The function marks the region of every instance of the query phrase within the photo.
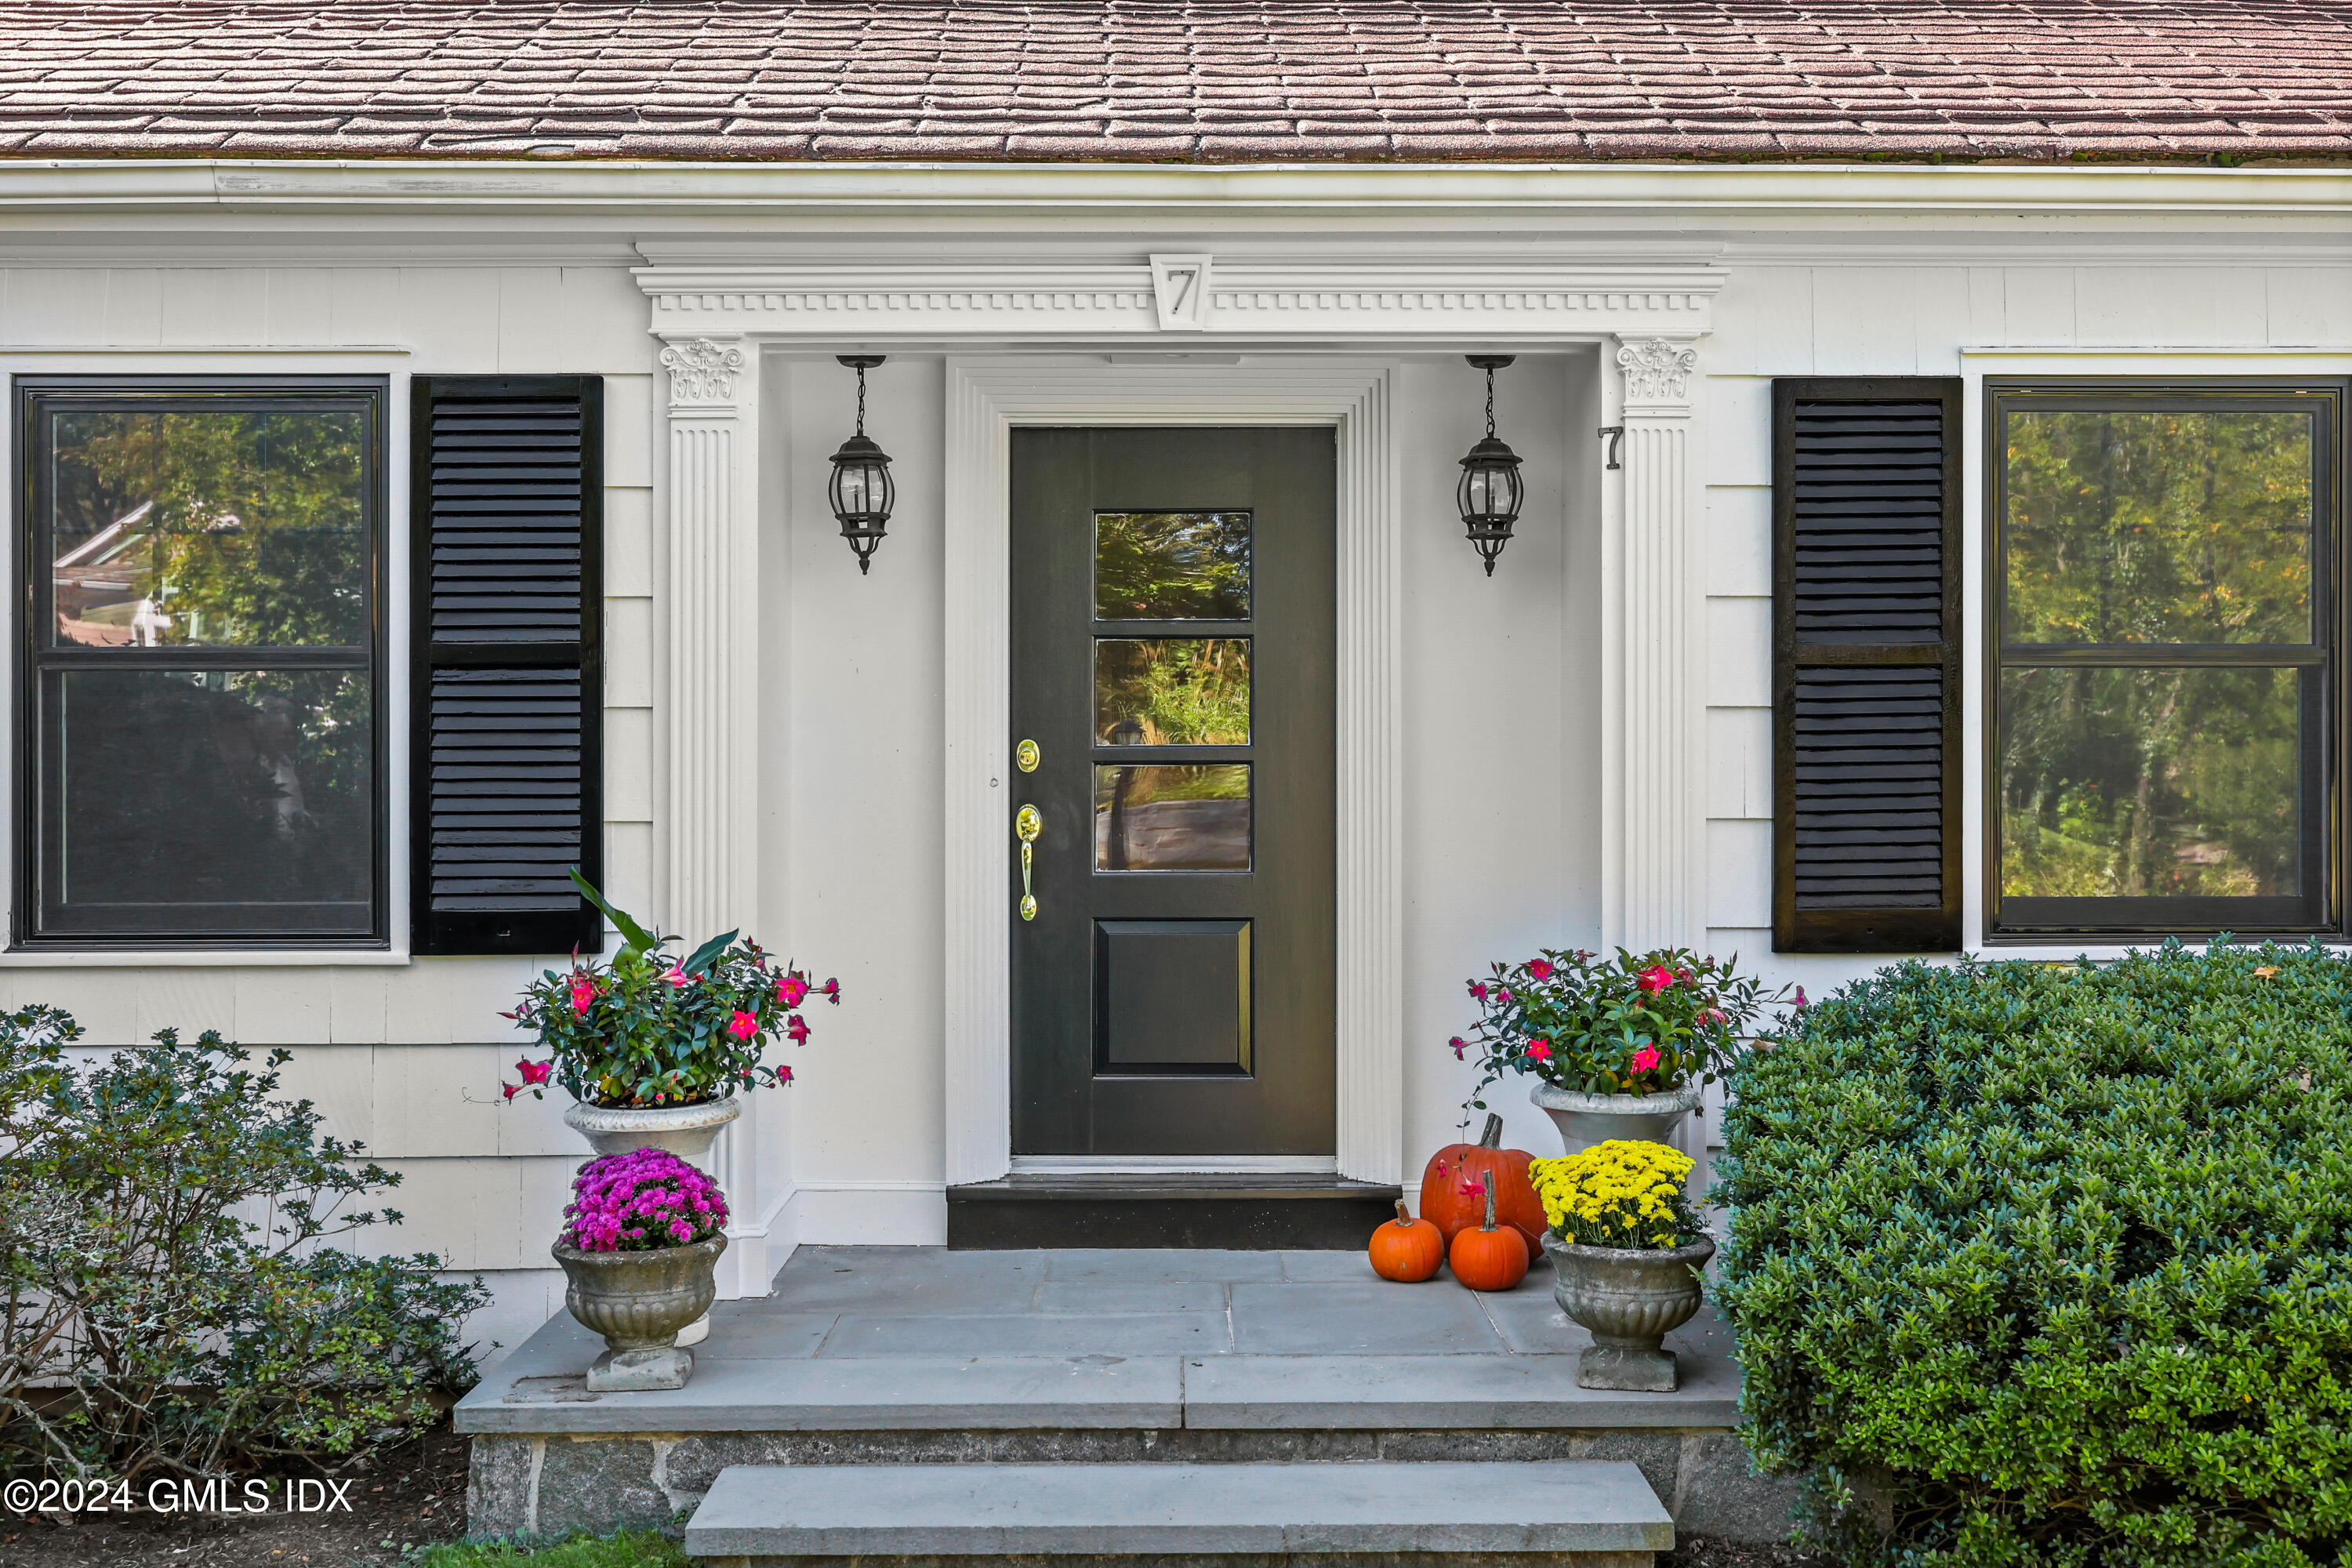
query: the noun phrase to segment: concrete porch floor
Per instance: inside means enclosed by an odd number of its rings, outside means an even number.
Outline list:
[[[471,1514],[478,1533],[600,1524],[693,1505],[726,1464],[1162,1459],[1632,1458],[1687,1531],[1769,1540],[1786,1534],[1786,1489],[1748,1476],[1735,1426],[1739,1373],[1728,1332],[1711,1308],[1667,1342],[1681,1360],[1682,1387],[1671,1394],[1600,1393],[1576,1385],[1577,1362],[1590,1337],[1558,1310],[1543,1265],[1512,1292],[1475,1294],[1445,1275],[1416,1286],[1379,1280],[1360,1253],[1159,1250],[956,1251],[927,1247],[802,1247],[779,1274],[769,1298],[719,1304],[689,1384],[677,1392],[591,1395],[583,1378],[603,1342],[564,1315],[546,1323],[458,1405],[456,1429],[477,1436]]]

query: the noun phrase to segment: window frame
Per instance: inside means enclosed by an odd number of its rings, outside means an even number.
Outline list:
[[[2209,938],[2224,931],[2247,936],[2340,939],[2345,935],[2347,900],[2345,830],[2347,657],[2352,657],[2352,591],[2347,591],[2345,477],[2352,451],[2346,405],[2352,381],[2328,376],[2043,376],[1986,377],[1983,383],[1983,558],[1986,579],[1982,601],[1982,922],[1985,945],[2041,946],[2057,941],[2126,943],[2169,937]],[[2020,406],[2064,411],[2221,409],[2256,405],[2275,408],[2313,407],[2321,418],[2314,450],[2313,637],[2308,654],[2291,644],[2004,645],[2008,590],[2006,416]],[[2003,670],[2035,668],[2316,668],[2319,691],[2304,699],[2306,721],[2301,766],[2305,790],[2316,797],[2304,814],[2306,831],[2318,838],[2302,849],[2309,893],[2289,900],[2113,896],[2078,899],[2004,899],[2001,886],[2003,717],[2001,700]],[[2019,906],[2075,905],[2027,923]],[[2252,920],[2255,902],[2301,905],[2289,915],[2267,909]]]
[[[10,686],[19,716],[12,741],[12,903],[8,952],[58,953],[257,952],[367,952],[391,949],[391,808],[388,479],[391,380],[387,374],[37,374],[13,378],[15,452],[9,483],[16,521],[9,530],[9,563],[18,616]],[[366,933],[236,932],[44,932],[42,873],[50,858],[51,834],[42,808],[55,793],[43,684],[49,675],[76,668],[119,668],[142,665],[157,668],[342,669],[364,672],[370,681],[371,807],[369,929]],[[257,650],[230,646],[145,650],[57,648],[46,640],[54,618],[54,583],[38,567],[53,525],[44,488],[45,423],[59,407],[109,411],[180,405],[201,400],[258,403],[289,412],[359,409],[362,416],[362,509],[365,634],[361,643]]]

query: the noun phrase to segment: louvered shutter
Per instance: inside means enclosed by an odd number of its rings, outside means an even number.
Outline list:
[[[1959,853],[1960,382],[1947,377],[1775,380],[1774,386],[1774,950],[1782,952],[1902,952],[1952,951],[1961,946]]]
[[[602,879],[601,458],[602,379],[595,377],[417,376],[412,403],[412,897],[414,952],[428,954],[551,954],[600,948],[602,923],[568,879],[575,865],[593,882]]]

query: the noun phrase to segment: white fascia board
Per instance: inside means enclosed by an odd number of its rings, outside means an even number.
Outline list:
[[[1118,163],[680,163],[530,160],[0,160],[0,208],[97,211],[186,209],[606,214],[627,213],[953,214],[1006,218],[1124,212],[1287,215],[1666,215],[1752,213],[2075,216],[2094,214],[2210,214],[2352,216],[2352,169],[2335,167],[2189,168],[2161,165],[1538,163],[1160,165]]]

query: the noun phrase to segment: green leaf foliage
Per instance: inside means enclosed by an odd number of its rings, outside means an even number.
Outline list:
[[[688,1568],[688,1562],[677,1543],[652,1531],[626,1531],[605,1537],[577,1536],[556,1542],[532,1540],[446,1544],[427,1549],[415,1559],[415,1568],[489,1568],[498,1564],[527,1564],[529,1568]]]
[[[2319,948],[2189,950],[2176,943],[2106,964],[1905,963],[1820,1002],[1741,1071],[1719,1188],[1735,1215],[1717,1299],[1739,1336],[1746,1438],[1765,1469],[1807,1475],[1818,1529],[1849,1561],[1923,1568],[2138,1568],[2154,1564],[2274,1568],[2347,1562],[2352,1504],[2352,964]]]
[[[0,1469],[136,1481],[151,1474],[207,1476],[292,1465],[331,1466],[436,1419],[439,1393],[472,1382],[473,1365],[455,1336],[464,1319],[488,1300],[479,1283],[444,1279],[436,1256],[363,1257],[356,1232],[400,1218],[393,1209],[346,1212],[345,1205],[399,1182],[352,1143],[323,1136],[312,1104],[277,1098],[281,1049],[260,1068],[209,1031],[190,1046],[165,1029],[151,1044],[91,1062],[68,1053],[80,1030],[68,1014],[36,1005],[0,1018]]]

